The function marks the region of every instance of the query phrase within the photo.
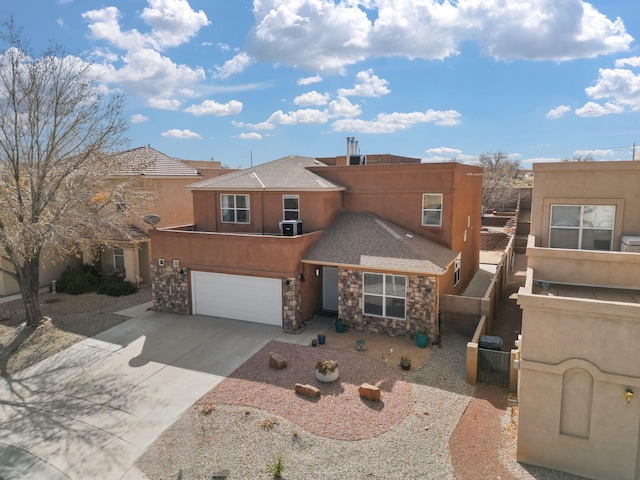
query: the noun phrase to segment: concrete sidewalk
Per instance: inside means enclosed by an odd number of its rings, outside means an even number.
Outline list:
[[[113,479],[136,480],[144,477],[132,465],[146,448],[193,403],[273,339],[306,345],[319,333],[330,327],[329,320],[316,320],[300,335],[283,334],[279,327],[204,316],[183,316],[153,312],[145,304],[118,313],[131,319],[92,338],[87,339],[21,372],[12,378],[0,380],[0,480]]]

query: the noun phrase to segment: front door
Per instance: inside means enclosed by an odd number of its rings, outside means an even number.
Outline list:
[[[323,284],[323,310],[337,312],[338,310],[338,268],[334,267],[322,266]]]

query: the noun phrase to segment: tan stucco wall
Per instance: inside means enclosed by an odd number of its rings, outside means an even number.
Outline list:
[[[640,397],[634,397],[628,404],[624,394],[628,387],[640,394],[640,349],[637,342],[640,337],[640,305],[578,298],[555,297],[532,294],[533,278],[538,274],[529,268],[526,285],[518,293],[518,301],[523,311],[519,392],[518,461],[552,468],[591,478],[632,480],[640,474],[637,461],[640,444]],[[592,388],[582,392],[567,388],[563,395],[563,384],[571,372],[578,372],[586,378],[592,379]],[[577,422],[582,425],[586,434],[577,435],[570,432],[562,432],[563,425]],[[571,420],[577,410],[588,412]],[[573,395],[577,395],[572,404],[568,399]],[[568,402],[564,411],[563,401]]]
[[[279,224],[283,219],[283,196],[297,194],[299,198],[300,218],[303,222],[303,232],[311,232],[325,229],[342,207],[342,196],[340,191],[319,192],[253,191],[193,191],[193,200],[194,222],[200,231],[235,233],[268,233],[275,234],[279,233]],[[224,194],[250,194],[250,224],[244,224],[222,223],[221,218],[220,195]]]
[[[58,279],[63,271],[68,267],[73,267],[81,264],[81,259],[72,255],[61,261],[52,262],[45,259],[41,262],[39,282],[40,288],[50,286],[52,281]],[[0,297],[5,296],[12,295],[20,293],[20,289],[17,282],[8,275],[4,273],[0,273]],[[12,269],[9,263],[5,260],[0,260],[4,268]]]
[[[174,259],[180,261],[180,267],[196,270],[280,278],[296,277],[302,273],[301,256],[319,236],[320,232],[291,237],[252,235],[221,234],[201,232],[185,232],[166,230],[150,231],[153,248],[151,262],[156,265],[161,257],[169,265]]]
[[[344,209],[350,211],[367,211],[386,219],[455,251],[461,252],[462,266],[460,283],[454,287],[452,268],[446,275],[451,275],[451,281],[446,277],[441,278],[441,293],[459,294],[472,278],[479,266],[481,215],[482,168],[448,162],[436,164],[379,165],[312,167],[311,171],[346,187]],[[443,223],[441,227],[422,226],[422,193],[443,193]]]
[[[640,183],[640,161],[628,161],[626,162],[590,162],[536,163],[533,168],[535,177],[531,213],[531,234],[537,238],[537,246],[547,247],[549,238],[550,205],[555,204],[575,204],[616,205],[616,215],[613,245],[614,251],[619,249],[621,235],[640,235]]]

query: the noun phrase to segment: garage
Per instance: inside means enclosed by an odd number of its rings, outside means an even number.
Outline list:
[[[192,296],[193,313],[254,322],[272,325],[282,326],[282,284],[281,279],[192,271]]]

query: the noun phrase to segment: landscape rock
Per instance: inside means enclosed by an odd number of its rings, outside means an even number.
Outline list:
[[[379,401],[381,398],[381,393],[379,388],[375,386],[371,385],[367,383],[363,383],[358,389],[359,395],[364,398],[375,401]]]
[[[278,369],[282,369],[287,367],[287,362],[282,355],[279,354],[274,352],[270,352],[269,355],[269,366],[272,368]]]
[[[310,398],[316,398],[320,396],[322,392],[318,388],[311,385],[305,384],[305,385],[297,383],[295,386],[295,391],[299,394],[304,395]]]

